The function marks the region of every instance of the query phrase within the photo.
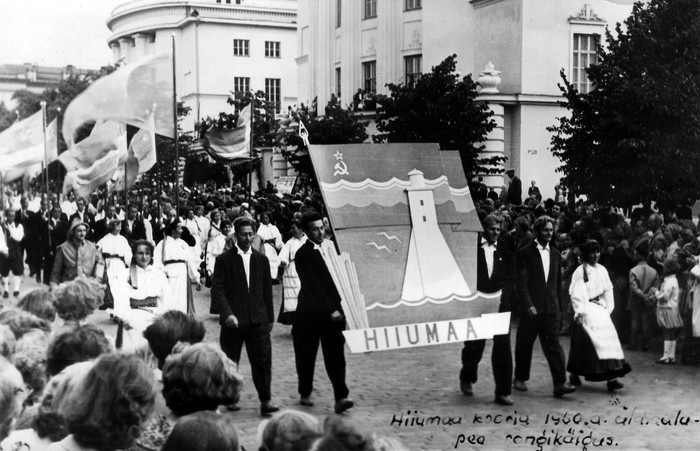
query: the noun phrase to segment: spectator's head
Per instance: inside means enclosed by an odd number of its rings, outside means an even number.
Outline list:
[[[25,385],[20,372],[6,359],[0,356],[0,440],[5,439],[12,428],[13,420],[18,416],[25,396]]]
[[[238,435],[234,423],[231,419],[210,411],[200,411],[182,418],[178,420],[160,451],[178,451],[182,450],[195,451],[235,451],[239,450]]]
[[[553,235],[554,229],[554,222],[552,218],[548,216],[544,215],[536,219],[533,225],[533,229],[535,233],[537,240],[542,244],[549,243]]]
[[[108,232],[114,235],[120,234],[122,226],[122,223],[118,218],[114,217],[115,218],[108,219],[107,222],[108,228]]]
[[[15,336],[10,327],[4,324],[0,324],[0,357],[5,357],[8,361],[12,362],[13,360],[16,348],[16,340]]]
[[[150,368],[137,356],[125,354],[106,354],[97,359],[78,388],[80,396],[70,396],[58,411],[66,420],[68,431],[82,447],[105,451],[129,448],[140,435],[143,424],[151,414],[154,406],[156,392],[154,376]]]
[[[102,304],[106,287],[94,279],[81,276],[72,281],[61,283],[54,291],[56,299],[55,304],[57,314],[62,320],[67,321],[79,322],[85,319],[97,309]]]
[[[321,244],[324,237],[324,227],[323,220],[320,214],[313,210],[305,212],[301,221],[303,228],[309,240],[317,244]]]
[[[39,318],[43,319],[50,322],[54,322],[56,315],[56,310],[54,305],[55,299],[54,295],[47,289],[36,289],[24,295],[17,305],[18,308],[33,314]]]
[[[49,377],[57,375],[65,368],[76,363],[94,359],[103,354],[110,352],[112,348],[103,331],[93,325],[84,325],[60,334],[54,337],[48,347],[46,367],[47,373]]]
[[[601,251],[601,247],[598,241],[594,239],[588,239],[580,248],[580,253],[582,261],[590,265],[594,265],[597,264],[600,257]]]
[[[76,218],[75,218],[72,223],[67,233],[67,237],[68,237],[79,243],[84,242],[86,238],[88,227],[88,225]]]
[[[221,350],[211,343],[199,343],[187,347],[181,352],[176,352],[167,357],[162,373],[163,387],[163,396],[169,409],[177,416],[182,416],[205,410],[215,411],[219,405],[227,405],[238,402],[240,391],[242,384],[242,379],[238,373],[236,364],[227,357]]]
[[[172,310],[164,313],[155,319],[144,331],[144,336],[148,342],[151,350],[158,361],[158,368],[162,369],[167,357],[178,342],[184,342],[192,344],[198,343],[203,340],[205,333],[204,323],[196,319],[194,315],[189,315],[179,311]]]
[[[20,339],[24,334],[34,329],[39,329],[47,333],[51,332],[51,324],[47,321],[38,317],[33,314],[18,308],[10,308],[0,311],[0,324],[8,326],[13,333],[16,339]]]
[[[46,383],[46,368],[48,337],[46,333],[38,329],[26,333],[17,342],[14,364],[21,374],[30,391],[27,404],[33,404],[38,398]]]
[[[678,274],[680,271],[680,264],[674,259],[669,260],[665,261],[664,266],[664,276],[668,276]]]
[[[649,216],[647,221],[648,229],[654,234],[660,230],[664,222],[663,217],[659,213],[654,213]]]
[[[164,234],[175,239],[179,239],[182,233],[183,228],[182,224],[176,216],[175,219],[166,226],[164,230]]]
[[[67,367],[59,373],[51,378],[46,385],[39,405],[32,423],[32,428],[36,431],[40,438],[44,438],[48,437],[51,441],[61,441],[67,434],[65,420],[59,411],[68,398],[76,393],[75,388],[79,386],[94,364],[94,361],[86,361],[71,365]]]
[[[351,423],[345,418],[339,415],[332,415],[327,417],[324,423],[324,429],[325,437],[313,448],[319,450],[339,450],[368,451],[373,450],[372,443],[370,439],[361,432]]]
[[[138,240],[132,244],[132,263],[144,269],[152,263],[153,259],[152,260],[154,249],[153,244],[146,240]]]
[[[308,413],[294,410],[283,410],[273,416],[270,420],[264,421],[258,426],[258,439],[260,443],[259,451],[288,450],[292,450],[298,443],[313,441],[321,436],[322,429],[321,425],[316,417]]]
[[[222,234],[226,237],[230,234],[232,226],[231,222],[228,220],[222,220],[220,223],[220,229]]]

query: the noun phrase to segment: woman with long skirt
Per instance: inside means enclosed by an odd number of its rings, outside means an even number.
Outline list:
[[[193,253],[191,248],[181,237],[183,226],[177,218],[164,229],[164,238],[159,242],[154,251],[155,266],[162,267],[168,278],[169,289],[165,301],[165,310],[178,310],[184,313],[195,313],[193,301],[191,284],[196,283],[197,290],[201,289],[198,272],[200,261]]]
[[[580,247],[582,263],[573,274],[569,292],[571,296],[574,318],[571,335],[571,345],[567,369],[571,374],[570,379],[571,385],[581,385],[580,375],[590,382],[606,381],[609,393],[624,387],[617,379],[632,371],[625,359],[616,330],[610,318],[614,305],[613,288],[606,269],[598,263],[600,256],[600,244],[595,240],[589,240]]]

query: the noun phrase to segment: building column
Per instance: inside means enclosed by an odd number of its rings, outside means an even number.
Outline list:
[[[402,60],[400,50],[403,44],[402,38],[401,21],[400,13],[403,9],[401,4],[396,0],[382,0],[377,3],[377,15],[379,20],[377,34],[377,42],[384,44],[378,46],[377,56],[376,77],[377,94],[387,94],[389,90],[384,86],[388,83],[398,83],[401,72],[398,70],[399,60]]]
[[[479,94],[476,101],[482,103],[486,103],[489,109],[493,114],[492,119],[496,125],[486,136],[486,140],[483,142],[484,146],[481,156],[485,158],[498,157],[505,157],[504,126],[504,106],[498,102],[498,98],[499,92],[498,87],[501,83],[500,72],[496,70],[493,64],[489,61],[484,70],[480,72],[477,80],[480,87]],[[494,187],[498,192],[504,184],[504,179],[502,174],[483,174],[484,182],[488,187]]]
[[[120,45],[118,42],[114,41],[109,44],[109,45],[112,51],[112,64],[117,64],[121,58],[121,52]]]
[[[132,45],[132,39],[129,37],[123,37],[119,39],[119,41],[121,52],[121,59],[123,59],[125,63],[128,63],[129,59],[129,55]]]
[[[148,35],[141,33],[137,33],[132,36],[134,43],[134,49],[133,59],[141,58],[146,55],[146,47],[148,40]]]

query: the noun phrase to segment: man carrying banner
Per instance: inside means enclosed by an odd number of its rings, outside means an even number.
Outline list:
[[[559,298],[561,290],[560,253],[557,249],[549,246],[554,230],[552,217],[542,216],[535,221],[533,228],[537,239],[517,254],[516,261],[517,270],[516,287],[519,297],[521,312],[516,338],[514,388],[521,391],[528,391],[525,382],[529,379],[534,341],[539,336],[542,350],[547,360],[554,384],[553,393],[554,397],[561,397],[566,394],[572,393],[577,389],[566,382],[565,363],[565,355],[558,338],[561,322],[561,314],[559,306]]]
[[[477,291],[484,293],[495,293],[503,289],[505,273],[508,269],[498,244],[501,228],[501,220],[493,215],[488,215],[483,222],[484,231],[477,256]],[[510,342],[510,332],[505,335],[494,335],[491,361],[495,384],[495,402],[502,405],[514,405],[511,396],[511,381],[513,370],[513,363]],[[472,384],[477,383],[478,365],[483,355],[486,341],[482,340],[465,341],[462,353],[462,368],[460,372],[460,389],[466,396],[473,396]],[[498,313],[510,311],[509,298],[502,294]]]
[[[302,225],[309,239],[298,250],[296,256],[296,266],[301,285],[292,331],[296,365],[299,380],[298,387],[302,405],[313,406],[311,398],[316,357],[320,341],[326,370],[333,388],[335,398],[334,413],[341,413],[353,407],[353,401],[348,399],[349,391],[345,381],[346,365],[344,354],[345,339],[343,333],[346,323],[341,304],[341,298],[319,249],[323,241],[324,224],[320,215],[314,211],[303,214]]]

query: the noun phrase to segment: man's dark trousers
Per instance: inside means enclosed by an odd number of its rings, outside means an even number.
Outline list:
[[[566,361],[564,351],[560,344],[558,337],[561,325],[561,313],[539,313],[533,317],[528,317],[527,313],[522,313],[516,335],[515,364],[515,379],[522,381],[528,381],[530,377],[530,372],[533,348],[535,340],[539,335],[541,347],[549,366],[554,385],[564,384],[566,380],[566,375],[564,363]]]
[[[349,390],[345,382],[346,370],[346,364],[344,356],[345,339],[342,333],[346,326],[345,320],[335,321],[328,319],[297,317],[292,328],[293,343],[295,354],[295,361],[299,381],[298,386],[298,391],[301,397],[309,397],[312,390],[316,357],[319,344],[321,345],[325,367],[333,388],[335,400],[338,401],[348,397]]]
[[[272,397],[270,392],[272,364],[271,357],[271,343],[270,334],[271,324],[256,324],[232,328],[222,326],[220,337],[221,348],[228,357],[238,365],[240,359],[243,345],[245,341],[246,350],[250,363],[253,382],[261,402],[269,401]]]
[[[508,333],[503,335],[495,335],[493,339],[493,346],[491,360],[495,384],[495,396],[507,396],[511,394],[512,386],[513,363],[510,339],[510,326]],[[477,382],[478,365],[482,358],[485,347],[486,340],[465,341],[461,356],[462,362],[462,368],[460,372],[460,381],[473,383]],[[509,311],[501,306],[498,312]]]

